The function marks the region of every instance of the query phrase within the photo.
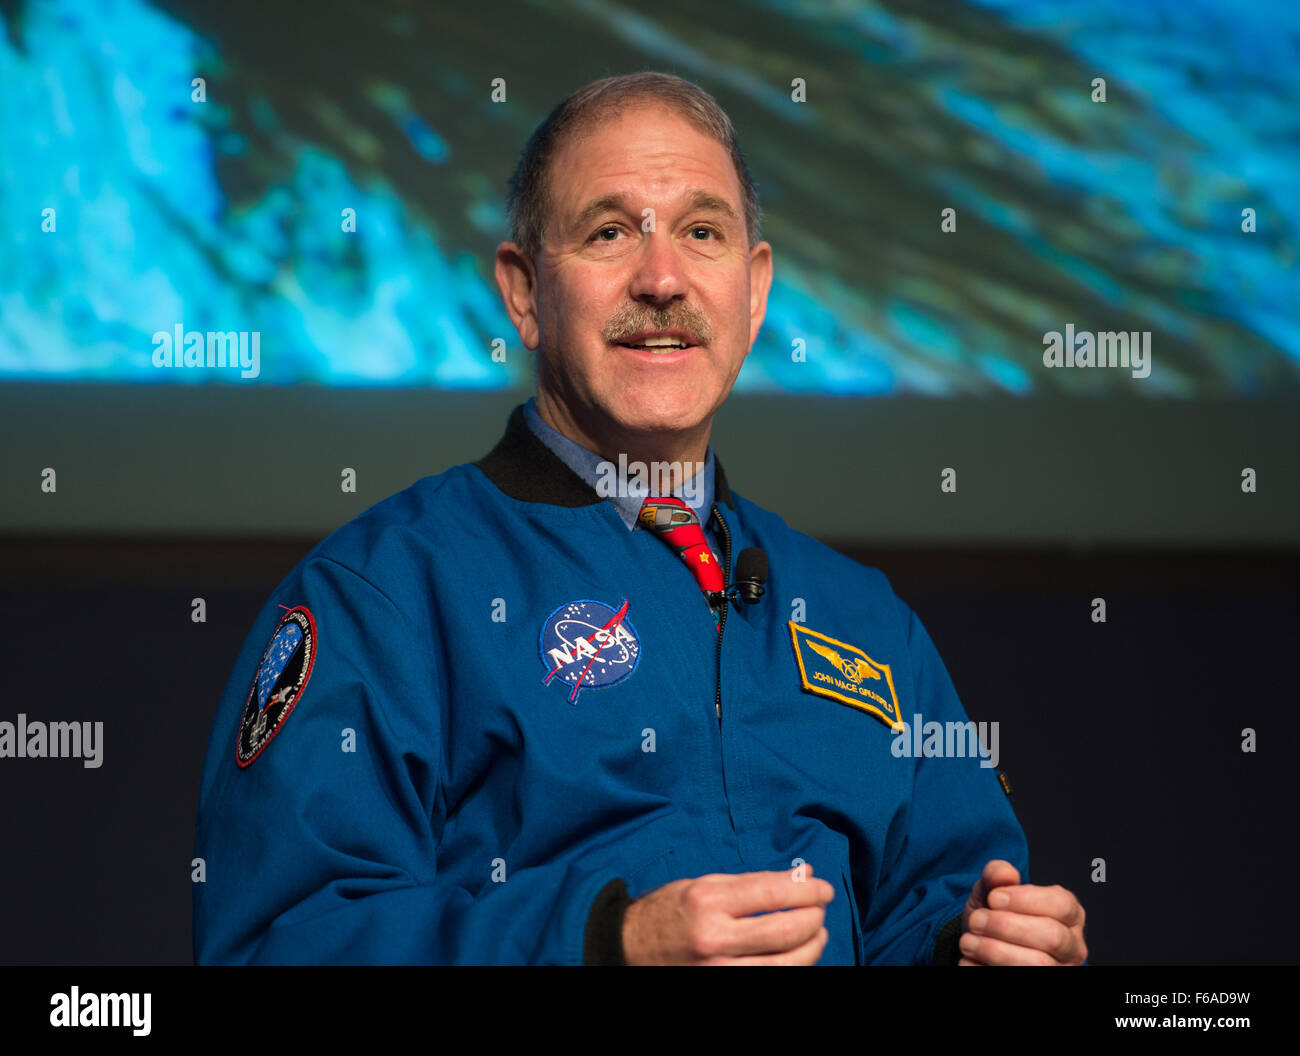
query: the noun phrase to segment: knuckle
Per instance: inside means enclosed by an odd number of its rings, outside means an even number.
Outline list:
[[[1054,940],[1052,946],[1055,961],[1065,961],[1069,957],[1073,943],[1073,935],[1069,928],[1063,924],[1057,923],[1054,928]]]
[[[683,900],[689,910],[702,911],[711,908],[716,902],[715,885],[696,881],[692,881],[685,889],[683,893]]]
[[[1053,890],[1053,896],[1054,904],[1058,912],[1058,919],[1067,919],[1073,914],[1074,898],[1070,892],[1060,885],[1056,885]]]
[[[696,928],[690,934],[688,945],[691,953],[695,957],[706,961],[719,956],[723,951],[721,938],[718,932],[712,928]]]
[[[807,936],[805,926],[799,917],[790,911],[781,915],[785,918],[781,922],[778,934],[778,940],[786,949],[806,940]]]
[[[773,941],[784,950],[791,949],[796,930],[787,913],[780,915],[781,919],[775,922]]]

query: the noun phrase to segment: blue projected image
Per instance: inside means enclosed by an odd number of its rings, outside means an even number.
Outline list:
[[[777,270],[764,327],[736,387],[740,392],[945,396],[1117,392],[1180,397],[1255,396],[1300,382],[1296,263],[1300,240],[1300,6],[1161,0],[883,2],[834,7],[803,1],[656,5],[653,20],[609,2],[455,6],[341,2],[305,24],[298,3],[0,0],[0,363],[2,380],[422,387],[492,389],[525,386],[532,370],[491,278],[495,245],[506,239],[505,182],[531,130],[568,92],[597,77],[649,68],[679,74],[710,90],[733,118],[761,197]],[[1045,370],[1051,333],[1149,334],[1151,374],[1135,387],[1129,370]],[[241,365],[176,371],[154,362],[193,333],[208,334]],[[506,100],[492,100],[493,78],[506,78]],[[497,338],[511,349],[503,364],[491,356]]]

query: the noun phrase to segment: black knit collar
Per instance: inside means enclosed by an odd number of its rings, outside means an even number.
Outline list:
[[[518,500],[568,507],[583,507],[604,501],[594,488],[573,471],[540,440],[525,421],[522,404],[512,410],[503,436],[486,456],[474,463],[503,493]],[[723,467],[714,452],[715,499],[729,507],[733,506]]]

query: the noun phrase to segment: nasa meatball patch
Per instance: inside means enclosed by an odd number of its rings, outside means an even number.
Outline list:
[[[274,632],[258,666],[243,713],[236,746],[237,763],[241,767],[248,767],[269,743],[284,724],[304,691],[314,663],[317,638],[314,618],[308,609],[300,606],[287,611]]]
[[[627,618],[629,604],[625,599],[617,610],[599,601],[579,600],[560,606],[544,621],[538,645],[546,671],[541,681],[548,685],[556,678],[572,687],[567,699],[574,704],[580,690],[608,688],[630,677],[639,662],[640,644],[634,627]]]

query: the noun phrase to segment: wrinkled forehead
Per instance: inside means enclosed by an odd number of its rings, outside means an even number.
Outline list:
[[[604,202],[626,190],[601,177],[601,161],[613,154],[621,166],[623,152],[634,153],[638,147],[653,149],[668,145],[688,153],[699,163],[691,174],[692,186],[682,191],[683,205],[715,205],[736,220],[741,216],[740,183],[727,148],[680,112],[659,104],[622,101],[587,116],[565,132],[552,157],[547,188],[555,220],[574,222],[580,212],[589,212],[595,200]]]

